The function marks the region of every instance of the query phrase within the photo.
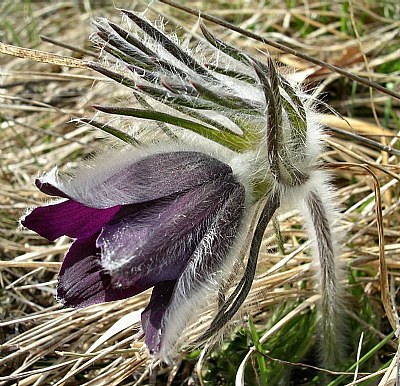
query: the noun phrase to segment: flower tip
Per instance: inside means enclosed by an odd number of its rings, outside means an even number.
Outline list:
[[[93,61],[86,61],[85,64],[86,67],[93,70],[98,71],[101,69],[101,66],[97,63]]]
[[[66,192],[62,191],[62,184],[58,180],[58,170],[55,166],[52,170],[41,177],[35,180],[35,185],[41,192],[50,196],[55,196],[65,198],[70,198]]]
[[[204,35],[209,34],[210,34],[210,33],[205,24],[203,20],[203,19],[200,18],[199,22],[199,26],[201,30]]]
[[[28,209],[28,211],[24,213],[18,221],[18,222],[21,228],[22,227],[27,228],[26,223],[26,218],[29,214],[30,212]]]
[[[34,181],[36,187],[42,192],[47,193],[43,191],[45,190],[44,189],[50,184],[47,182],[43,181],[43,179],[39,178],[35,179],[35,183]]]
[[[131,19],[138,19],[138,16],[134,13],[131,11],[124,9],[120,9],[120,12],[127,16]]]

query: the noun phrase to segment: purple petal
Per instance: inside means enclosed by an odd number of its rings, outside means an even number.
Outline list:
[[[100,231],[103,226],[112,219],[119,210],[121,206],[117,206],[106,209],[99,209],[91,208],[72,200],[71,200],[36,208],[21,221],[22,225],[36,232],[51,241],[53,241],[62,235],[66,235],[73,238],[84,238]]]
[[[57,297],[66,307],[85,307],[94,304],[104,302],[104,286],[109,285],[109,278],[101,267],[97,249],[95,245],[95,237],[93,234],[91,237],[77,240],[73,243],[65,257],[59,274],[57,286]]]
[[[194,188],[173,198],[152,202],[144,205],[142,209],[105,225],[97,241],[97,246],[101,248],[102,263],[119,284],[125,287],[130,285],[132,278],[138,275],[144,278],[150,275],[161,275],[165,281],[176,279],[184,268],[188,260],[205,233],[210,223],[224,204],[227,192],[237,185],[231,176],[227,176]]]
[[[97,235],[93,235],[85,239],[79,239],[74,242],[64,259],[58,278],[57,291],[57,297],[66,307],[75,307],[79,308],[100,303],[128,298],[150,287],[155,284],[149,283],[141,283],[137,286],[133,285],[131,287],[123,289],[113,287],[111,278],[109,274],[101,265],[99,250],[95,245]]]
[[[234,258],[228,259],[229,255],[237,237],[242,220],[244,209],[245,194],[244,189],[239,183],[223,193],[224,204],[209,226],[209,230],[205,235],[190,258],[184,270],[174,286],[172,294],[167,291],[165,295],[161,292],[162,287],[153,294],[152,300],[146,309],[143,319],[144,324],[143,329],[150,336],[145,339],[150,351],[159,354],[164,360],[171,349],[170,345],[178,340],[181,333],[187,325],[188,321],[194,319],[193,311],[198,310],[208,301],[210,293],[215,285],[223,280],[224,265],[232,267]]]
[[[175,287],[176,281],[166,281],[158,284],[154,287],[150,301],[148,305],[141,315],[141,320],[142,328],[145,334],[145,342],[149,350],[150,354],[152,354],[159,351],[161,341],[162,329],[161,324],[171,298],[173,291]]]
[[[42,185],[51,183],[50,193],[55,193],[54,188],[58,189],[68,196],[90,207],[106,208],[118,205],[125,205],[145,202],[159,199],[174,194],[183,192],[213,180],[219,177],[232,174],[232,170],[229,166],[214,158],[199,152],[180,151],[176,152],[158,153],[140,159],[136,159],[126,152],[121,152],[120,159],[104,160],[104,164],[82,170],[75,178],[57,182],[53,175],[45,176],[41,181]]]
[[[53,196],[57,196],[67,198],[71,198],[65,194],[65,193],[49,182],[44,182],[39,178],[35,180],[35,184],[38,189],[42,192],[48,195]]]

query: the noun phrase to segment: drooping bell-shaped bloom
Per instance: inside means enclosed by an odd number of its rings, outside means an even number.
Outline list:
[[[91,168],[84,168],[73,177],[61,176],[53,172],[36,181],[38,188],[46,194],[64,197],[61,201],[33,209],[22,221],[23,225],[52,241],[65,234],[75,240],[64,259],[58,279],[57,296],[65,306],[80,307],[130,297],[154,286],[151,300],[142,315],[142,325],[150,353],[168,353],[190,318],[194,308],[205,301],[204,291],[208,290],[211,283],[220,282],[223,277],[221,273],[234,244],[242,222],[245,200],[245,189],[235,176],[229,165],[207,154],[193,151],[174,151],[136,156],[123,151],[105,167],[100,162]]]
[[[65,258],[60,272],[57,295],[65,305],[77,307],[128,297],[153,287],[150,303],[141,316],[148,348],[158,357],[166,360],[187,323],[210,298],[210,289],[215,293],[232,270],[241,242],[241,228],[246,228],[245,213],[259,210],[249,228],[249,253],[243,275],[230,295],[223,303],[201,339],[211,337],[233,317],[250,291],[264,230],[281,203],[297,207],[307,220],[308,228],[316,240],[314,258],[320,262],[320,285],[325,363],[329,365],[340,359],[341,306],[337,265],[335,261],[336,245],[332,225],[336,215],[330,196],[329,176],[319,168],[322,132],[313,110],[313,98],[306,95],[296,83],[286,78],[268,57],[256,58],[214,37],[204,24],[199,25],[209,45],[190,49],[175,36],[166,34],[162,26],[149,22],[143,15],[123,10],[127,29],[101,18],[93,21],[96,31],[92,38],[106,56],[105,62],[86,62],[86,66],[113,80],[135,96],[135,102],[128,98],[117,105],[95,107],[98,112],[95,119],[80,120],[134,146],[114,157],[106,158],[70,177],[50,173],[36,182],[39,189],[50,195],[62,197],[63,201],[32,210],[22,223],[50,240],[65,235],[76,239]]]

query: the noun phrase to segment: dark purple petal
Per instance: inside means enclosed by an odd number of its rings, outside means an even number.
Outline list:
[[[36,232],[51,241],[52,241],[63,235],[66,235],[73,238],[84,238],[100,231],[103,226],[112,219],[119,210],[121,206],[117,206],[106,209],[99,209],[91,208],[72,200],[71,200],[36,208],[21,221],[22,225]]]
[[[91,207],[102,208],[118,205],[124,205],[147,202],[183,192],[206,183],[220,177],[232,174],[232,169],[226,164],[208,155],[197,152],[181,151],[177,152],[157,153],[138,160],[133,158],[131,163],[129,163],[130,154],[121,153],[122,161],[117,161],[124,164],[102,168],[101,164],[91,169],[84,170],[74,178],[57,186],[62,192],[79,202]]]
[[[104,265],[119,284],[123,286],[129,286],[132,278],[138,275],[145,277],[149,275],[162,275],[165,280],[172,280],[177,278],[196,248],[197,243],[201,240],[209,225],[223,206],[227,195],[237,184],[230,175],[194,188],[173,198],[156,201],[143,206],[143,208],[131,214],[105,225],[97,241],[97,246],[101,248],[102,261]]]
[[[73,243],[65,257],[59,274],[57,286],[57,297],[66,307],[83,307],[99,303],[104,302],[104,289],[109,283],[109,278],[106,273],[102,270],[98,253],[99,252],[95,245],[95,235],[90,236],[92,237],[77,240]]]
[[[222,193],[224,203],[210,224],[207,232],[188,261],[187,265],[174,285],[172,295],[170,286],[164,295],[161,283],[158,290],[153,293],[152,300],[146,309],[142,318],[143,328],[146,334],[146,343],[150,351],[154,353],[160,352],[164,354],[169,352],[172,347],[164,347],[177,340],[189,320],[193,318],[193,312],[206,303],[209,292],[208,288],[223,280],[223,266],[229,263],[232,267],[234,259],[227,259],[235,242],[243,218],[245,195],[243,186],[237,184]]]
[[[57,196],[67,198],[71,198],[58,188],[52,184],[48,182],[44,182],[39,178],[35,180],[35,184],[38,189],[44,193],[51,196]]]
[[[196,253],[192,255],[188,265],[179,280],[177,286],[179,291],[180,282],[185,282],[185,275],[196,275],[187,279],[187,283],[195,283],[212,274],[221,269],[226,257],[237,238],[239,228],[241,224],[244,212],[245,194],[245,188],[238,183],[230,188],[225,190],[223,196],[223,204],[215,217],[209,227],[206,235],[198,245],[196,249]],[[190,267],[196,267],[196,271],[190,271]],[[200,258],[201,264],[198,263]]]
[[[101,265],[99,250],[95,245],[97,235],[93,235],[85,239],[79,239],[74,242],[64,259],[58,278],[57,291],[57,297],[66,307],[75,307],[80,308],[95,304],[128,298],[154,285],[154,283],[147,283],[143,282],[136,285],[133,282],[131,287],[123,289],[113,287],[111,278],[109,274]]]
[[[142,328],[145,334],[145,342],[151,354],[159,351],[161,341],[162,329],[161,324],[171,298],[176,282],[177,281],[166,281],[155,285],[152,294],[149,304],[143,312],[141,316],[141,320]]]

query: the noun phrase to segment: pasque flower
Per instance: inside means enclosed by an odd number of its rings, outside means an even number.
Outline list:
[[[323,317],[322,331],[326,364],[331,364],[340,359],[340,350],[336,342],[340,306],[334,236],[332,228],[335,212],[330,196],[329,176],[319,168],[318,157],[321,151],[321,129],[313,109],[313,99],[302,92],[299,86],[282,76],[269,58],[261,61],[217,39],[201,24],[202,32],[209,45],[202,44],[198,50],[183,48],[178,38],[167,34],[138,14],[123,10],[129,25],[127,30],[105,19],[94,20],[97,33],[92,38],[108,56],[103,64],[88,62],[87,66],[126,87],[133,93],[140,109],[130,103],[116,106],[96,106],[98,118],[81,120],[126,142],[123,149],[113,151],[71,174],[62,174],[54,170],[36,181],[38,188],[48,195],[62,197],[60,201],[34,209],[22,219],[22,224],[50,240],[66,235],[75,239],[63,262],[58,281],[57,296],[67,306],[80,307],[129,297],[153,287],[151,299],[142,316],[142,326],[149,351],[165,360],[169,358],[183,329],[217,292],[221,292],[246,248],[244,241],[249,233],[251,239],[246,266],[242,277],[231,294],[222,304],[202,338],[208,338],[218,331],[232,318],[248,294],[255,272],[260,245],[267,224],[282,203],[296,206],[306,218],[308,228],[316,240],[315,256],[320,265],[319,279]],[[138,118],[143,122],[124,131],[110,122],[110,114],[120,120]],[[254,230],[248,225],[255,215]]]
[[[76,239],[64,259],[58,280],[57,296],[66,306],[81,307],[103,302],[126,298],[154,286],[153,294],[149,304],[142,316],[142,323],[146,336],[146,343],[151,352],[160,350],[164,339],[177,339],[171,330],[181,331],[185,313],[180,310],[182,299],[194,306],[209,280],[219,281],[215,275],[222,267],[233,244],[242,220],[245,201],[245,189],[233,174],[230,166],[204,153],[192,151],[174,151],[139,155],[122,151],[111,161],[112,165],[107,171],[97,165],[92,170],[85,168],[72,178],[56,176],[52,173],[37,180],[36,184],[43,193],[65,197],[62,201],[35,209],[22,220],[22,224],[52,241],[64,234]]]

